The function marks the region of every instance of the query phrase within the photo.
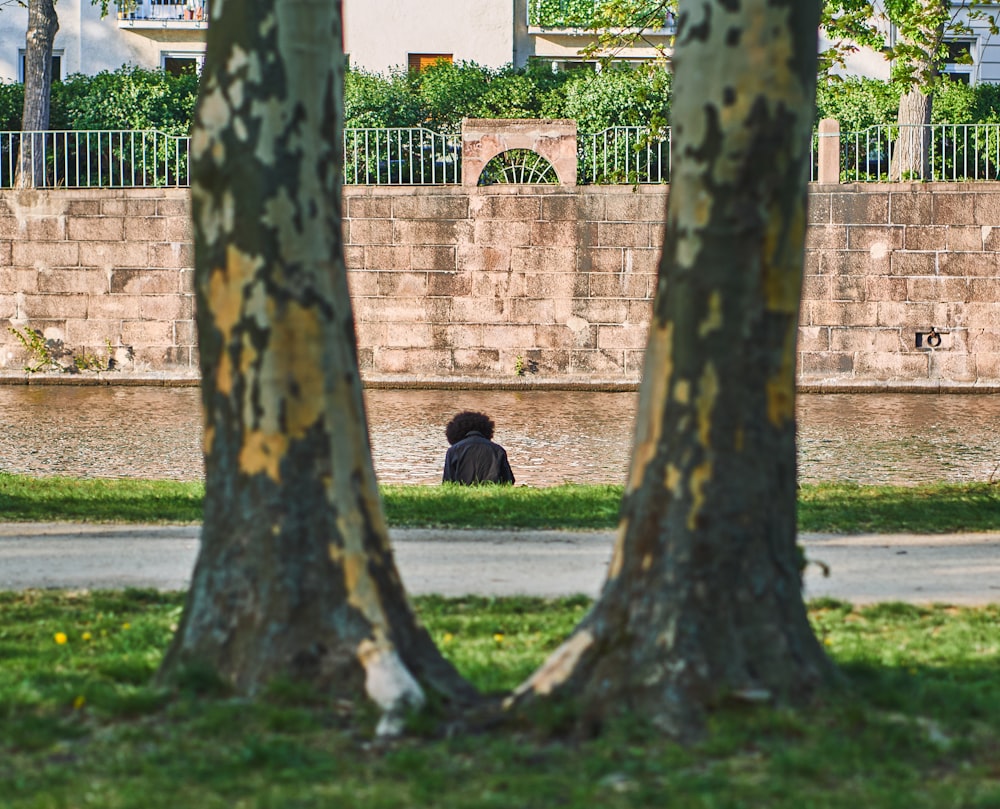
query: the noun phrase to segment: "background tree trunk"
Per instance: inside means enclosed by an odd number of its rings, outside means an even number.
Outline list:
[[[728,699],[795,703],[806,699],[834,672],[808,622],[802,597],[796,538],[795,352],[806,220],[806,183],[816,75],[818,0],[684,0],[676,43],[673,115],[675,159],[663,252],[641,388],[633,453],[615,551],[600,600],[569,639],[506,705],[525,709],[544,699],[570,699],[578,703],[584,725],[626,709],[649,718],[670,735],[687,740],[700,733],[706,712]]]
[[[179,629],[161,670],[164,679],[189,665],[209,666],[241,692],[253,694],[274,677],[293,677],[347,698],[368,694],[385,712],[380,732],[397,732],[402,711],[422,704],[427,690],[463,703],[477,696],[442,657],[410,609],[393,560],[372,465],[341,234],[341,141],[344,73],[340,3],[315,4],[286,0],[226,0],[213,15],[192,143],[197,312],[205,421],[206,495],[202,546]]]
[[[899,130],[892,156],[889,179],[893,181],[916,180],[925,180],[930,178],[930,129],[932,106],[932,98],[917,88],[912,88],[901,97],[897,119]]]
[[[55,36],[59,28],[58,20],[53,0],[28,0],[28,23],[27,27],[24,72],[24,100],[22,116],[22,132],[27,133],[41,132],[49,128],[53,46]],[[15,182],[16,187],[25,188],[45,185],[44,136],[39,134],[22,134],[17,174]]]

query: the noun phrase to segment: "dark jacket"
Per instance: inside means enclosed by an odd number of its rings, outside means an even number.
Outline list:
[[[470,484],[488,482],[513,484],[515,480],[504,449],[478,432],[472,431],[449,448],[446,454],[443,482],[455,482],[463,484]]]

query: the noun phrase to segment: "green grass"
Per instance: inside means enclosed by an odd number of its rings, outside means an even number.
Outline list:
[[[386,485],[381,488],[389,525],[406,527],[501,528],[534,529],[612,529],[616,524],[623,487],[614,485],[564,485],[544,488],[440,485]],[[914,487],[825,484],[802,486],[799,499],[799,527],[801,531],[841,533],[1000,531],[1000,487],[988,483],[919,485]],[[194,523],[200,521],[204,487],[200,482],[101,479],[37,478],[0,473],[0,519],[8,521],[72,521],[138,523]]]
[[[708,739],[689,750],[671,744],[637,718],[616,721],[597,739],[573,742],[508,731],[440,739],[410,738],[385,746],[370,744],[373,715],[366,707],[332,702],[284,683],[253,700],[158,690],[148,684],[180,613],[182,595],[127,591],[85,594],[60,592],[0,593],[0,804],[6,809],[93,807],[113,809],[360,807],[424,808],[683,807],[806,809],[933,809],[1000,805],[1000,607],[961,609],[890,604],[858,609],[837,601],[816,601],[809,612],[815,629],[846,675],[847,685],[802,713],[763,708],[724,712],[713,718]],[[588,607],[585,600],[423,598],[414,603],[435,639],[463,673],[484,690],[509,689],[523,679],[567,633]]]

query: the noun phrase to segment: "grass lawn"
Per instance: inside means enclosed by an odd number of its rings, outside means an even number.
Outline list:
[[[623,487],[615,485],[567,485],[539,488],[532,487],[387,485],[381,489],[390,526],[422,527],[611,529],[615,526]],[[914,487],[837,484],[804,485],[799,491],[799,530],[841,533],[1000,531],[1000,487],[984,483],[923,485]],[[199,482],[102,479],[38,478],[0,473],[0,521],[67,521],[143,523],[191,523],[200,521],[204,486]]]
[[[808,713],[764,708],[725,711],[713,719],[708,739],[690,750],[666,742],[638,719],[620,721],[595,740],[561,740],[541,732],[501,732],[444,739],[416,735],[384,746],[370,743],[375,716],[365,705],[337,704],[284,683],[253,701],[198,690],[160,691],[148,685],[181,611],[182,595],[127,591],[80,594],[61,592],[0,593],[0,805],[7,809],[44,809],[48,807],[167,808],[423,807],[528,809],[630,807],[922,809],[1000,806],[1000,607],[962,609],[892,605],[858,608],[834,601],[814,602],[810,612],[815,629],[846,675],[844,689],[829,693]],[[423,598],[415,604],[435,639],[465,675],[484,690],[508,690],[528,674],[586,612],[587,600]]]

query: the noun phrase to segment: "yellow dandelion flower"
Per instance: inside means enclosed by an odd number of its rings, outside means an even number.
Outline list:
[[[823,643],[827,646],[832,646],[833,642],[832,638],[828,637],[825,637]]]
[[[66,634],[62,632],[58,632],[54,634],[54,639],[55,643],[59,645],[63,645],[67,643],[68,639]]]
[[[494,633],[493,637],[494,641],[498,643],[502,643],[504,640],[504,634],[502,633]]]
[[[131,624],[127,622],[123,623],[121,628],[124,630],[128,630],[131,628]]]
[[[92,640],[92,636],[91,632],[87,631],[86,631],[82,633],[81,637],[83,641],[88,641]]]
[[[445,633],[443,637],[443,641],[444,643],[448,643],[452,642],[454,638],[453,634],[449,632],[450,633]]]
[[[75,710],[79,710],[86,704],[86,699],[83,695],[79,695],[75,697],[73,703],[73,707]]]

